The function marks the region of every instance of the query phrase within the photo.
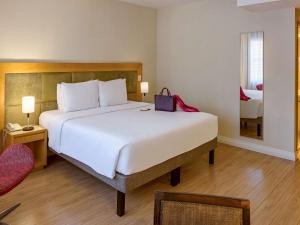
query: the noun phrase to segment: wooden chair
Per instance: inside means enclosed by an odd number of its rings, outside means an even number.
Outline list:
[[[196,194],[178,193],[156,192],[155,195],[154,224],[155,225],[227,225],[250,225],[250,204],[249,200],[231,198],[215,196],[202,195]]]

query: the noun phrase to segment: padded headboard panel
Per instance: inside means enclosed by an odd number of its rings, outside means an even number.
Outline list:
[[[31,116],[31,123],[38,124],[39,116],[41,112],[57,109],[57,101],[56,90],[57,84],[62,82],[71,83],[86,81],[94,79],[105,81],[121,78],[125,78],[126,80],[129,99],[135,100],[137,92],[137,71],[117,71],[104,72],[98,71],[96,72],[87,72],[43,73],[9,73],[5,74],[6,78],[5,87],[5,123],[11,122],[12,123],[26,124],[26,116],[21,113],[21,102],[22,96],[32,95],[35,96],[36,102],[35,112]]]
[[[0,130],[3,130],[5,124],[9,122],[14,123],[18,123],[22,125],[26,124],[26,116],[21,111],[21,102],[22,96],[33,95],[36,100],[35,113],[31,114],[31,123],[38,124],[39,115],[44,111],[57,109],[56,88],[57,84],[62,82],[71,83],[81,82],[95,79],[104,81],[122,78],[126,78],[128,97],[131,100],[139,101],[143,98],[140,92],[140,82],[142,78],[142,66],[140,63],[116,64],[101,64],[62,63],[0,63],[0,90],[1,94],[0,101],[1,108],[0,115]]]

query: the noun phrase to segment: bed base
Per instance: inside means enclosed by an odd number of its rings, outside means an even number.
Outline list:
[[[213,166],[214,162],[215,149],[217,146],[217,138],[214,139],[190,151],[170,159],[162,163],[152,167],[144,171],[140,172],[130,175],[124,175],[117,172],[114,180],[97,173],[91,168],[84,164],[66,155],[62,154],[57,154],[71,163],[93,176],[111,186],[117,190],[117,207],[116,214],[121,217],[125,214],[125,203],[126,193],[135,189],[157,178],[170,172],[171,179],[170,180],[170,185],[175,186],[180,183],[180,177],[181,171],[180,167],[184,164],[188,163],[197,159],[204,153],[209,153],[209,164]]]
[[[117,192],[117,215],[121,217],[125,214],[125,198],[126,194],[122,192],[118,191]],[[170,172],[170,185],[174,187],[175,186],[177,186],[180,182],[181,172],[181,168],[179,167]],[[210,151],[209,152],[209,164],[212,165],[214,164],[214,153],[215,153],[214,149]]]
[[[210,151],[209,152],[209,164],[212,165],[214,164],[214,160],[215,150],[214,149]]]
[[[241,126],[241,127],[245,126],[243,127],[247,128],[248,122],[251,123],[255,123],[256,125],[256,133],[257,137],[262,137],[262,128],[263,118],[261,117],[259,117],[255,119],[244,118],[240,118]]]
[[[125,198],[126,194],[122,192],[118,191],[117,192],[117,215],[121,217],[122,216],[125,214]]]

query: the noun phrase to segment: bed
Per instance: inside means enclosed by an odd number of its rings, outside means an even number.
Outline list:
[[[240,114],[241,122],[245,124],[246,125],[248,121],[249,122],[255,123],[257,126],[257,136],[260,137],[261,135],[262,124],[263,112],[263,91],[257,90],[250,90],[244,89],[244,91],[245,95],[251,98],[247,101],[240,100]]]
[[[240,101],[241,103],[241,118],[250,119],[256,119],[263,116],[263,91],[255,90],[244,90],[245,95],[251,98],[250,100],[246,101]]]
[[[180,163],[189,161],[184,158],[185,153],[189,159],[188,152],[199,147],[203,149],[206,143],[215,143],[215,139],[218,131],[217,124],[217,117],[207,113],[187,113],[180,111],[173,113],[155,111],[152,104],[137,102],[129,102],[128,104],[94,109],[83,111],[67,113],[63,113],[56,110],[44,112],[40,116],[40,124],[48,129],[49,139],[49,147],[55,152],[73,163],[76,161],[81,163],[81,167],[86,166],[98,177],[100,176],[110,183],[117,178],[123,177],[127,181],[111,185],[120,192],[119,196],[149,181],[155,177],[159,177],[169,170],[174,170],[180,167]],[[139,172],[141,175],[138,179],[131,179],[129,183],[126,178],[138,176]],[[153,168],[165,167],[159,171]],[[152,109],[148,111],[141,111],[144,109]],[[145,170],[148,175],[144,176]],[[173,185],[178,184],[173,181]],[[123,212],[118,213],[122,216]],[[211,146],[208,150],[212,150]],[[155,170],[154,174],[151,170]],[[177,171],[177,179],[179,175]]]
[[[0,68],[0,90],[4,93],[5,99],[0,98],[0,102],[4,107],[0,114],[1,129],[6,122],[17,122],[22,124],[21,113],[16,110],[20,96],[15,94],[25,95],[36,93],[38,105],[40,109],[34,116],[33,120],[48,129],[49,137],[48,145],[49,149],[68,161],[117,190],[117,215],[122,216],[125,212],[125,194],[144,184],[170,172],[171,178],[170,183],[174,186],[180,182],[180,167],[184,164],[198,159],[202,154],[209,153],[209,164],[214,164],[214,150],[217,145],[218,121],[216,116],[204,112],[196,113],[185,113],[181,111],[173,113],[155,111],[152,104],[141,102],[140,84],[142,73],[142,65],[138,63],[134,64],[98,64],[14,63],[1,63]],[[93,79],[106,80],[121,78],[126,78],[128,95],[130,100],[127,104],[103,107],[67,113],[63,113],[57,110],[56,85],[61,82],[76,82]],[[22,85],[24,90],[20,93],[13,91],[20,89],[17,84]],[[142,109],[151,109],[146,111]]]

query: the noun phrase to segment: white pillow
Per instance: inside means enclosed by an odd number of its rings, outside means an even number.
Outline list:
[[[104,81],[99,81],[99,96],[100,106],[108,106],[119,105],[128,103],[127,98],[126,80],[124,79],[116,79],[118,80],[114,80],[103,82]]]
[[[61,84],[57,84],[57,101],[58,109],[59,111],[63,111],[63,104],[61,92]]]
[[[99,107],[99,100],[98,81],[92,80],[94,81],[90,81],[79,83],[62,83],[57,91],[60,92],[61,97],[61,101],[58,100],[58,105],[61,105],[61,111],[65,112],[69,112],[82,110]]]

